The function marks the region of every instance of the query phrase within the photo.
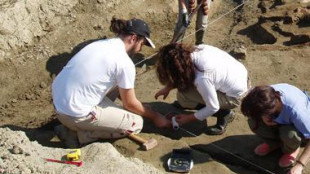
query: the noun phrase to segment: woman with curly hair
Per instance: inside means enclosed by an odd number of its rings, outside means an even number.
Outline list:
[[[241,99],[246,93],[248,89],[248,74],[246,69],[243,64],[240,63],[227,53],[215,47],[207,45],[190,46],[183,44],[173,43],[165,46],[160,49],[157,60],[157,73],[159,80],[165,87],[157,92],[155,95],[156,99],[163,94],[164,100],[172,89],[177,88],[177,100],[174,104],[183,108],[184,109],[194,109],[198,110],[196,113],[188,115],[184,114],[180,114],[176,116],[176,121],[181,125],[197,120],[203,121],[209,116],[217,116],[217,121],[216,125],[208,128],[207,133],[211,135],[219,135],[224,133],[228,122],[231,122],[234,118],[234,114],[231,109],[235,108],[241,103]]]
[[[289,172],[289,174],[301,174],[303,169],[309,160],[310,156],[310,98],[307,94],[296,87],[288,84],[274,84],[276,85],[264,86],[258,86],[254,88],[246,95],[242,101],[241,108],[242,113],[249,118],[248,122],[252,131],[264,140],[264,142],[256,147],[254,151],[256,155],[263,156],[268,154],[276,149],[281,148],[283,154],[278,163],[280,167],[288,167],[294,164],[296,159],[296,164],[294,166]],[[303,152],[297,161],[297,156],[299,152],[302,142],[307,142],[306,146]]]

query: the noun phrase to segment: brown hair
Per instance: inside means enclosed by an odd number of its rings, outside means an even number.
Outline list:
[[[129,32],[126,30],[127,24],[127,20],[119,19],[117,19],[114,15],[111,20],[110,29],[110,31],[114,33],[118,36],[122,36],[120,35],[126,36],[136,34],[138,36],[138,40],[143,39],[144,39],[144,37],[137,34],[133,32]]]
[[[277,101],[280,100],[281,102],[281,97],[280,99],[281,94],[273,88],[270,86],[258,86],[250,90],[250,91],[243,99],[241,105],[241,112],[246,116],[253,118],[256,122],[256,126],[257,128],[259,122],[263,119],[260,118],[264,115],[268,115],[272,116],[275,114]]]
[[[161,83],[165,85],[169,84],[172,87],[176,88],[180,91],[185,91],[194,86],[195,72],[195,67],[193,61],[192,63],[191,54],[196,48],[182,44],[176,43],[172,43],[165,46],[161,47],[157,56],[156,66],[157,68],[157,75]]]

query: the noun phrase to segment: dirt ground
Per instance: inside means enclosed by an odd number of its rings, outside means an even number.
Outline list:
[[[172,92],[166,100],[154,100],[154,93],[161,88],[154,71],[152,55],[156,53],[158,48],[168,43],[172,37],[174,25],[177,15],[177,1],[161,0],[139,0],[135,1],[123,0],[108,1],[104,0],[67,0],[52,8],[48,8],[49,3],[38,6],[45,18],[39,22],[42,29],[34,35],[31,40],[23,40],[22,36],[13,35],[20,31],[11,32],[3,25],[8,25],[3,19],[0,28],[0,75],[0,120],[1,127],[8,127],[14,130],[21,130],[25,132],[31,141],[38,141],[41,145],[49,147],[63,147],[61,143],[55,140],[53,127],[60,123],[56,120],[51,95],[51,84],[53,79],[72,56],[81,48],[92,41],[106,37],[114,37],[109,30],[109,22],[112,16],[126,19],[134,17],[144,19],[150,26],[152,32],[151,37],[156,46],[156,50],[145,47],[141,53],[133,58],[134,62],[139,62],[144,59],[148,59],[137,66],[136,90],[138,98],[163,114],[173,111],[178,111],[170,105],[175,99],[175,91]],[[310,2],[290,0],[215,0],[210,11],[209,23],[205,37],[206,44],[216,46],[232,54],[246,66],[253,86],[264,84],[287,83],[292,84],[304,90],[310,91]],[[159,143],[158,147],[146,152],[139,149],[139,145],[126,138],[109,142],[126,157],[135,157],[154,166],[164,172],[168,172],[166,162],[173,148],[190,147],[193,151],[195,165],[191,173],[236,173],[240,174],[285,173],[285,169],[281,169],[276,166],[281,152],[275,152],[265,157],[256,157],[253,153],[254,147],[262,141],[249,130],[246,118],[236,108],[236,120],[228,126],[227,131],[222,136],[209,136],[204,133],[206,126],[215,124],[215,118],[208,118],[206,122],[199,122],[188,125],[177,131],[167,130],[160,130],[146,119],[141,136],[148,138],[155,138]],[[0,0],[0,12],[4,14],[15,8],[20,1]],[[194,21],[187,31],[184,43],[194,44]],[[33,20],[20,29],[26,31],[28,25],[33,25]],[[26,9],[31,10],[35,5],[26,3]],[[304,173],[310,173],[310,167],[306,167]],[[60,7],[67,7],[63,11]],[[35,29],[28,29],[30,33]],[[70,8],[65,3],[71,4]]]

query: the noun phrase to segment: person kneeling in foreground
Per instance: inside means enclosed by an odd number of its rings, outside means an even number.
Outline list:
[[[213,115],[217,117],[217,121],[216,125],[208,128],[207,133],[211,135],[219,135],[224,133],[227,125],[230,122],[234,120],[234,112],[230,110],[240,105],[242,97],[244,96],[248,89],[248,74],[246,69],[243,64],[240,63],[227,53],[215,47],[207,45],[199,45],[195,47],[177,43],[172,43],[161,48],[158,55],[156,64],[157,66],[157,74],[160,82],[166,86],[155,94],[156,99],[163,94],[164,100],[168,95],[171,89],[177,88],[177,100],[174,104],[187,109],[194,109],[199,110],[193,114],[180,114],[176,116],[176,120],[180,126],[181,125],[197,120],[203,121],[209,116]]]
[[[277,84],[269,86],[258,86],[254,88],[246,95],[242,101],[241,108],[242,113],[249,118],[248,121],[250,127],[253,132],[265,140],[264,141],[266,142],[256,147],[254,151],[257,155],[262,156],[266,155],[278,148],[282,148],[283,155],[279,161],[279,167],[288,167],[294,164],[295,160],[296,160],[294,167],[290,170],[289,174],[301,174],[303,169],[309,160],[310,156],[310,97],[304,92],[294,86],[287,84]],[[296,158],[300,150],[300,146],[303,141],[307,142],[306,147],[297,161]]]
[[[148,25],[143,21],[139,19],[132,19],[127,21],[113,18],[111,22],[110,28],[112,32],[116,33],[117,37],[110,39],[96,41],[88,45],[81,50],[74,56],[57,76],[52,85],[53,102],[58,114],[57,117],[64,126],[60,125],[55,128],[55,132],[67,147],[77,147],[81,144],[86,144],[100,139],[113,138],[120,138],[126,136],[126,133],[138,133],[142,130],[143,124],[143,120],[141,116],[151,119],[157,127],[171,127],[171,122],[162,115],[144,106],[136,97],[134,88],[135,74],[135,66],[129,56],[134,54],[140,51],[142,46],[146,45],[154,48],[154,45],[149,38],[150,32]],[[118,106],[113,102],[119,94],[123,104],[124,109]],[[113,93],[117,95],[112,96]]]

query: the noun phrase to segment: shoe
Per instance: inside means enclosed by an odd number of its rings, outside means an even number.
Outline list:
[[[275,150],[279,148],[281,146],[276,146],[271,148],[267,143],[263,143],[259,145],[255,148],[255,149],[254,151],[256,155],[260,156],[264,156]]]
[[[279,161],[279,166],[283,168],[288,167],[294,164],[296,158],[299,153],[300,149],[300,148],[297,149],[294,151],[295,152],[283,154]]]
[[[206,133],[209,135],[222,135],[226,130],[227,124],[233,121],[235,117],[235,115],[234,111],[230,110],[227,110],[221,109],[216,113],[213,115],[217,116],[217,122],[215,126],[208,127]]]
[[[228,114],[224,116],[224,121],[225,119],[226,123],[231,123],[235,118],[235,112],[231,110],[230,110]]]
[[[206,133],[206,134],[211,135],[221,135],[227,130],[223,127],[218,125],[213,125],[215,126],[208,127]]]
[[[77,133],[73,131],[62,125],[59,125],[54,128],[54,131],[57,136],[61,141],[67,148],[79,148],[80,146],[80,144],[78,140]]]

